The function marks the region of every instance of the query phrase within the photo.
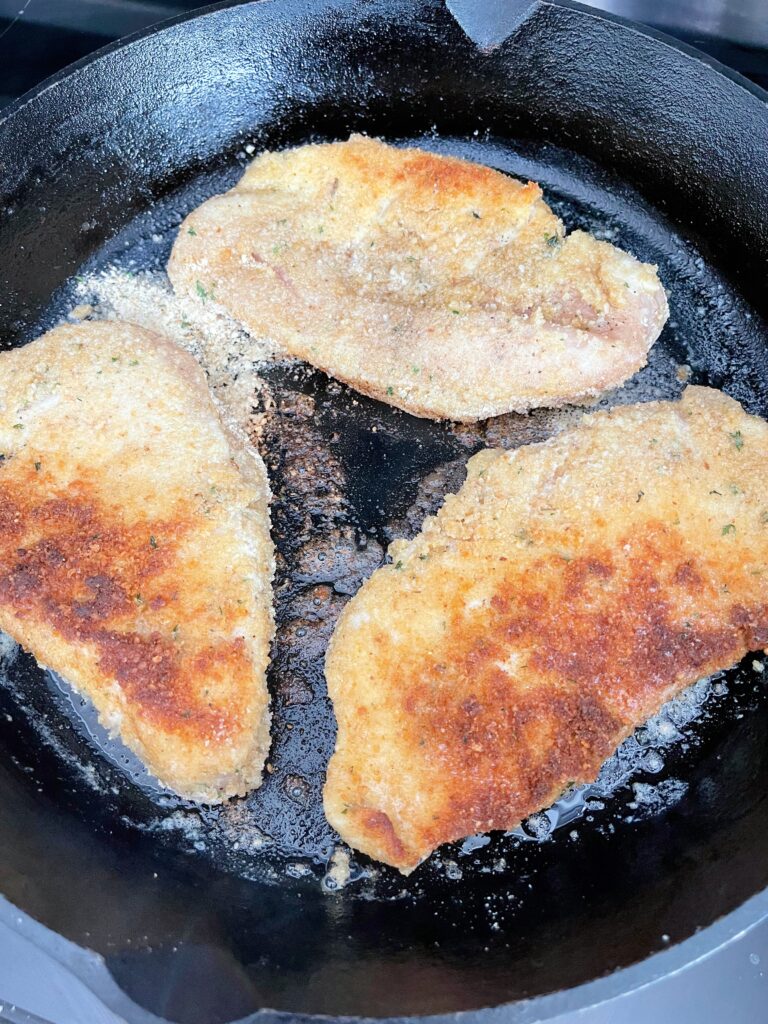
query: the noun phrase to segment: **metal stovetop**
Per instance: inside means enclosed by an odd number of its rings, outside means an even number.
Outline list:
[[[629,994],[575,1014],[557,1017],[559,1024],[720,1024],[763,1024],[768,1021],[768,923],[740,932],[737,912],[719,948],[670,973]],[[60,69],[117,38],[201,6],[198,0],[0,0],[0,107]],[[78,954],[62,941],[61,962],[52,960],[35,945],[35,931],[43,927],[4,904],[0,914],[0,1020],[18,1024],[119,1024],[120,1018],[106,1008],[92,991],[70,973],[65,964]],[[591,5],[647,23],[684,39],[768,88],[768,17],[765,0],[596,0]]]

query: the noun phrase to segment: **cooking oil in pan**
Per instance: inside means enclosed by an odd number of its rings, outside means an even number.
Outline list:
[[[161,790],[139,761],[99,725],[94,710],[51,673],[45,693],[29,659],[13,661],[3,671],[17,709],[44,743],[56,750],[69,786],[99,791],[86,810],[108,828],[119,826],[165,849],[209,860],[217,870],[268,883],[312,885],[367,898],[418,898],[425,874],[457,886],[480,874],[524,879],[537,850],[554,843],[577,843],[583,834],[667,811],[686,796],[685,772],[708,721],[729,722],[750,709],[749,667],[697,683],[631,736],[605,764],[596,784],[568,791],[554,804],[506,835],[475,837],[442,849],[409,879],[343,851],[322,813],[322,783],[335,738],[335,724],[323,677],[323,655],[340,610],[360,585],[384,560],[387,544],[396,537],[413,536],[447,493],[461,486],[467,459],[482,446],[513,447],[547,438],[582,415],[574,409],[503,416],[471,427],[419,420],[369,399],[289,358],[268,338],[249,340],[237,326],[196,304],[179,305],[162,272],[179,221],[190,208],[233,183],[241,167],[234,165],[202,177],[160,203],[114,239],[55,301],[41,330],[67,315],[127,317],[171,336],[205,365],[215,395],[231,416],[243,424],[264,456],[273,484],[273,532],[279,556],[275,590],[277,632],[269,678],[273,704],[273,744],[263,785],[248,796],[217,807],[195,806]],[[542,183],[547,198],[569,228],[584,228],[656,264],[670,297],[671,318],[645,369],[599,402],[599,407],[678,396],[687,381],[723,385],[752,411],[768,409],[768,368],[757,325],[737,295],[661,217],[621,183],[605,180],[594,166],[551,146],[501,145],[490,139],[456,140],[429,138],[419,144],[474,159]],[[736,364],[752,370],[727,375]]]

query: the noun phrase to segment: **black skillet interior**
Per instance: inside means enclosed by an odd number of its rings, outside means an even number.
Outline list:
[[[444,848],[408,880],[356,857],[350,884],[335,893],[324,871],[335,841],[321,813],[320,791],[335,732],[322,674],[322,654],[332,622],[351,593],[381,560],[390,537],[415,531],[479,446],[522,443],[547,436],[558,416],[504,417],[469,430],[420,421],[361,397],[307,369],[276,365],[266,374],[278,403],[263,441],[275,491],[274,528],[281,557],[276,591],[279,627],[271,677],[276,723],[270,774],[261,790],[223,810],[201,810],[163,794],[98,728],[89,709],[24,654],[4,652],[6,684],[0,687],[0,892],[57,932],[103,954],[115,980],[136,1003],[173,1021],[224,1022],[264,1006],[309,1013],[420,1014],[492,1006],[580,984],[638,960],[725,914],[768,883],[768,700],[752,660],[691,694],[628,744],[610,766],[612,795],[594,792],[553,831],[541,818],[524,833]],[[8,345],[26,341],[74,305],[71,274],[115,264],[129,270],[161,269],[181,215],[238,176],[248,143],[259,149],[363,132],[469,157],[540,182],[568,227],[586,226],[658,265],[670,295],[672,316],[646,370],[602,404],[677,396],[685,378],[723,388],[755,412],[768,414],[768,355],[764,328],[768,175],[765,107],[748,89],[672,45],[577,7],[533,4],[501,47],[478,49],[441,2],[273,0],[217,10],[112,51],[17,107],[0,126],[3,201],[0,326]],[[474,4],[472,22],[487,43],[495,37],[500,6]]]

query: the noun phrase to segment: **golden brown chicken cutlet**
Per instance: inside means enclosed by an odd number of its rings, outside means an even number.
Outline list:
[[[768,645],[768,492],[763,471],[768,459],[768,425],[719,391],[690,386],[680,401],[643,404],[585,416],[580,425],[547,441],[510,451],[486,450],[470,460],[467,481],[413,541],[393,544],[391,564],[376,571],[343,611],[327,654],[326,675],[338,722],[337,746],[329,767],[324,802],[329,821],[349,845],[407,873],[441,844],[474,833],[514,828],[528,815],[551,804],[569,784],[594,781],[602,763],[631,731],[686,686]]]
[[[472,421],[512,411],[587,401],[625,381],[642,366],[668,315],[666,296],[655,269],[610,244],[577,230],[566,236],[564,226],[544,202],[539,185],[519,181],[484,166],[415,149],[399,149],[358,135],[346,142],[305,146],[256,158],[235,188],[204,203],[183,221],[167,270],[176,291],[225,310],[253,335],[271,337],[285,349],[366,394],[418,416]]]
[[[269,488],[263,463],[221,420],[196,361],[176,346],[133,325],[107,322],[59,327],[28,345],[0,356],[0,627],[94,702],[104,726],[120,735],[164,785],[187,798],[215,802],[258,786],[269,745],[269,705],[265,676],[273,630],[271,588],[274,561],[269,529]]]

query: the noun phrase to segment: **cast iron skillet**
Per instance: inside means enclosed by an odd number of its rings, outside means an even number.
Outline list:
[[[635,987],[709,950],[768,913],[768,703],[751,659],[668,711],[666,732],[641,730],[610,769],[623,783],[539,843],[522,834],[444,848],[407,881],[358,857],[349,886],[335,892],[323,875],[335,842],[320,810],[320,790],[335,731],[322,676],[322,652],[335,615],[396,534],[414,532],[478,446],[536,440],[554,428],[552,416],[505,417],[469,431],[420,421],[358,396],[315,372],[276,366],[268,373],[277,401],[264,441],[275,492],[274,529],[281,557],[276,590],[279,630],[271,678],[276,722],[271,775],[258,793],[226,810],[199,810],[161,793],[118,746],[101,735],[88,708],[23,654],[6,656],[0,698],[0,883],[6,921],[16,921],[12,903],[57,934],[27,925],[51,954],[66,959],[124,1018],[218,1024],[256,1012],[369,1016],[502,1012],[508,1020],[539,1020]],[[672,317],[646,371],[603,404],[678,395],[684,376],[724,389],[757,413],[768,414],[768,355],[764,323],[768,225],[767,96],[684,46],[566,2],[452,2],[461,24],[441,0],[271,0],[213,9],[104,51],[15,104],[0,121],[2,204],[0,327],[6,345],[24,343],[73,305],[71,275],[114,263],[129,269],[161,268],[182,214],[236,178],[248,151],[362,132],[472,157],[540,182],[569,227],[584,226],[657,263],[670,295]],[[61,937],[102,955],[77,954]]]

